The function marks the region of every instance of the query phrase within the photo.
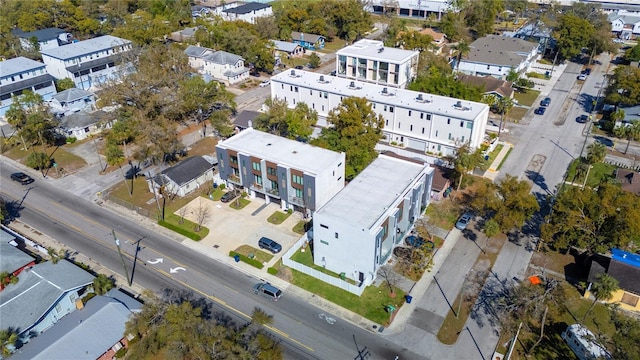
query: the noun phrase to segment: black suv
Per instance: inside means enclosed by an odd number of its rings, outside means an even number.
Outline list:
[[[540,105],[544,107],[546,107],[550,105],[551,99],[552,98],[547,97],[541,101]]]
[[[35,180],[33,178],[26,174],[22,172],[18,172],[11,174],[11,179],[15,181],[19,182],[23,185],[27,185],[33,183]]]
[[[224,194],[223,194],[220,200],[224,203],[226,203],[230,202],[234,199],[239,196],[239,192],[236,191],[236,190],[232,190],[228,192]]]
[[[265,237],[261,237],[258,242],[259,248],[268,250],[274,254],[278,253],[282,250],[282,246],[273,240],[270,239]]]
[[[544,107],[541,107],[537,108],[534,112],[535,114],[540,115],[544,115],[544,114],[546,110],[546,108]]]

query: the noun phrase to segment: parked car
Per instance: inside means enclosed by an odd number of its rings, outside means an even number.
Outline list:
[[[35,180],[33,178],[26,174],[22,172],[11,173],[11,179],[20,183],[23,185],[27,185],[33,183]]]
[[[223,194],[220,200],[224,203],[228,203],[240,195],[239,194],[237,191],[233,190],[232,190],[228,192],[224,194]]]
[[[259,87],[265,87],[270,85],[270,80],[264,80],[260,83]]]
[[[550,105],[551,99],[552,98],[547,97],[541,101],[540,105],[544,107],[546,107]]]
[[[274,254],[278,253],[282,250],[282,246],[278,243],[271,239],[265,237],[261,237],[258,242],[259,248],[268,250]]]
[[[276,302],[282,295],[282,291],[274,286],[267,282],[265,283],[259,283],[254,286],[254,294],[258,295],[259,294],[264,296]]]
[[[456,228],[460,230],[464,230],[467,226],[471,220],[471,214],[467,213],[465,213],[459,218],[455,225]]]
[[[534,111],[535,114],[540,115],[544,115],[545,111],[546,111],[546,107],[541,107],[543,106],[539,107]]]
[[[260,77],[260,73],[257,71],[253,71],[249,73],[251,74],[249,75],[256,77]]]
[[[576,118],[576,121],[580,123],[584,123],[588,122],[589,116],[585,114],[581,115]]]
[[[299,65],[295,66],[295,69],[302,70],[304,67],[302,65]]]
[[[580,74],[577,78],[578,80],[585,81],[587,77],[588,76],[584,74]]]
[[[592,70],[591,68],[587,68],[581,72],[583,73],[581,74],[587,75],[587,76],[591,74],[591,70]]]

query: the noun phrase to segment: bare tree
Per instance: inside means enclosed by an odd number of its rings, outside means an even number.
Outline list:
[[[197,223],[195,231],[197,232],[200,231],[202,225],[210,216],[210,211],[209,207],[205,204],[203,203],[202,199],[199,199],[198,206],[195,211],[195,212]]]
[[[379,271],[385,280],[386,283],[389,288],[390,292],[389,293],[391,298],[395,297],[395,288],[397,283],[399,279],[398,274],[396,273],[391,269],[387,268],[386,266],[382,266]]]
[[[184,223],[184,218],[188,212],[189,208],[187,205],[185,205],[178,210],[178,214],[180,217],[179,223],[182,224]]]

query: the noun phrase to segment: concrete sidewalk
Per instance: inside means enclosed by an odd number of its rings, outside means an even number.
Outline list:
[[[483,177],[490,179],[493,181],[496,179],[499,174],[499,170],[498,169],[509,152],[513,147],[512,143],[504,142],[500,142],[503,146],[497,157],[494,160],[487,171],[485,171]]]

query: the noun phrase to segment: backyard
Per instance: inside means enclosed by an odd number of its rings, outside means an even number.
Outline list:
[[[529,89],[524,89],[526,90],[519,91],[515,91],[514,93],[514,97],[518,102],[520,105],[527,106],[532,106],[540,94],[540,91]]]

